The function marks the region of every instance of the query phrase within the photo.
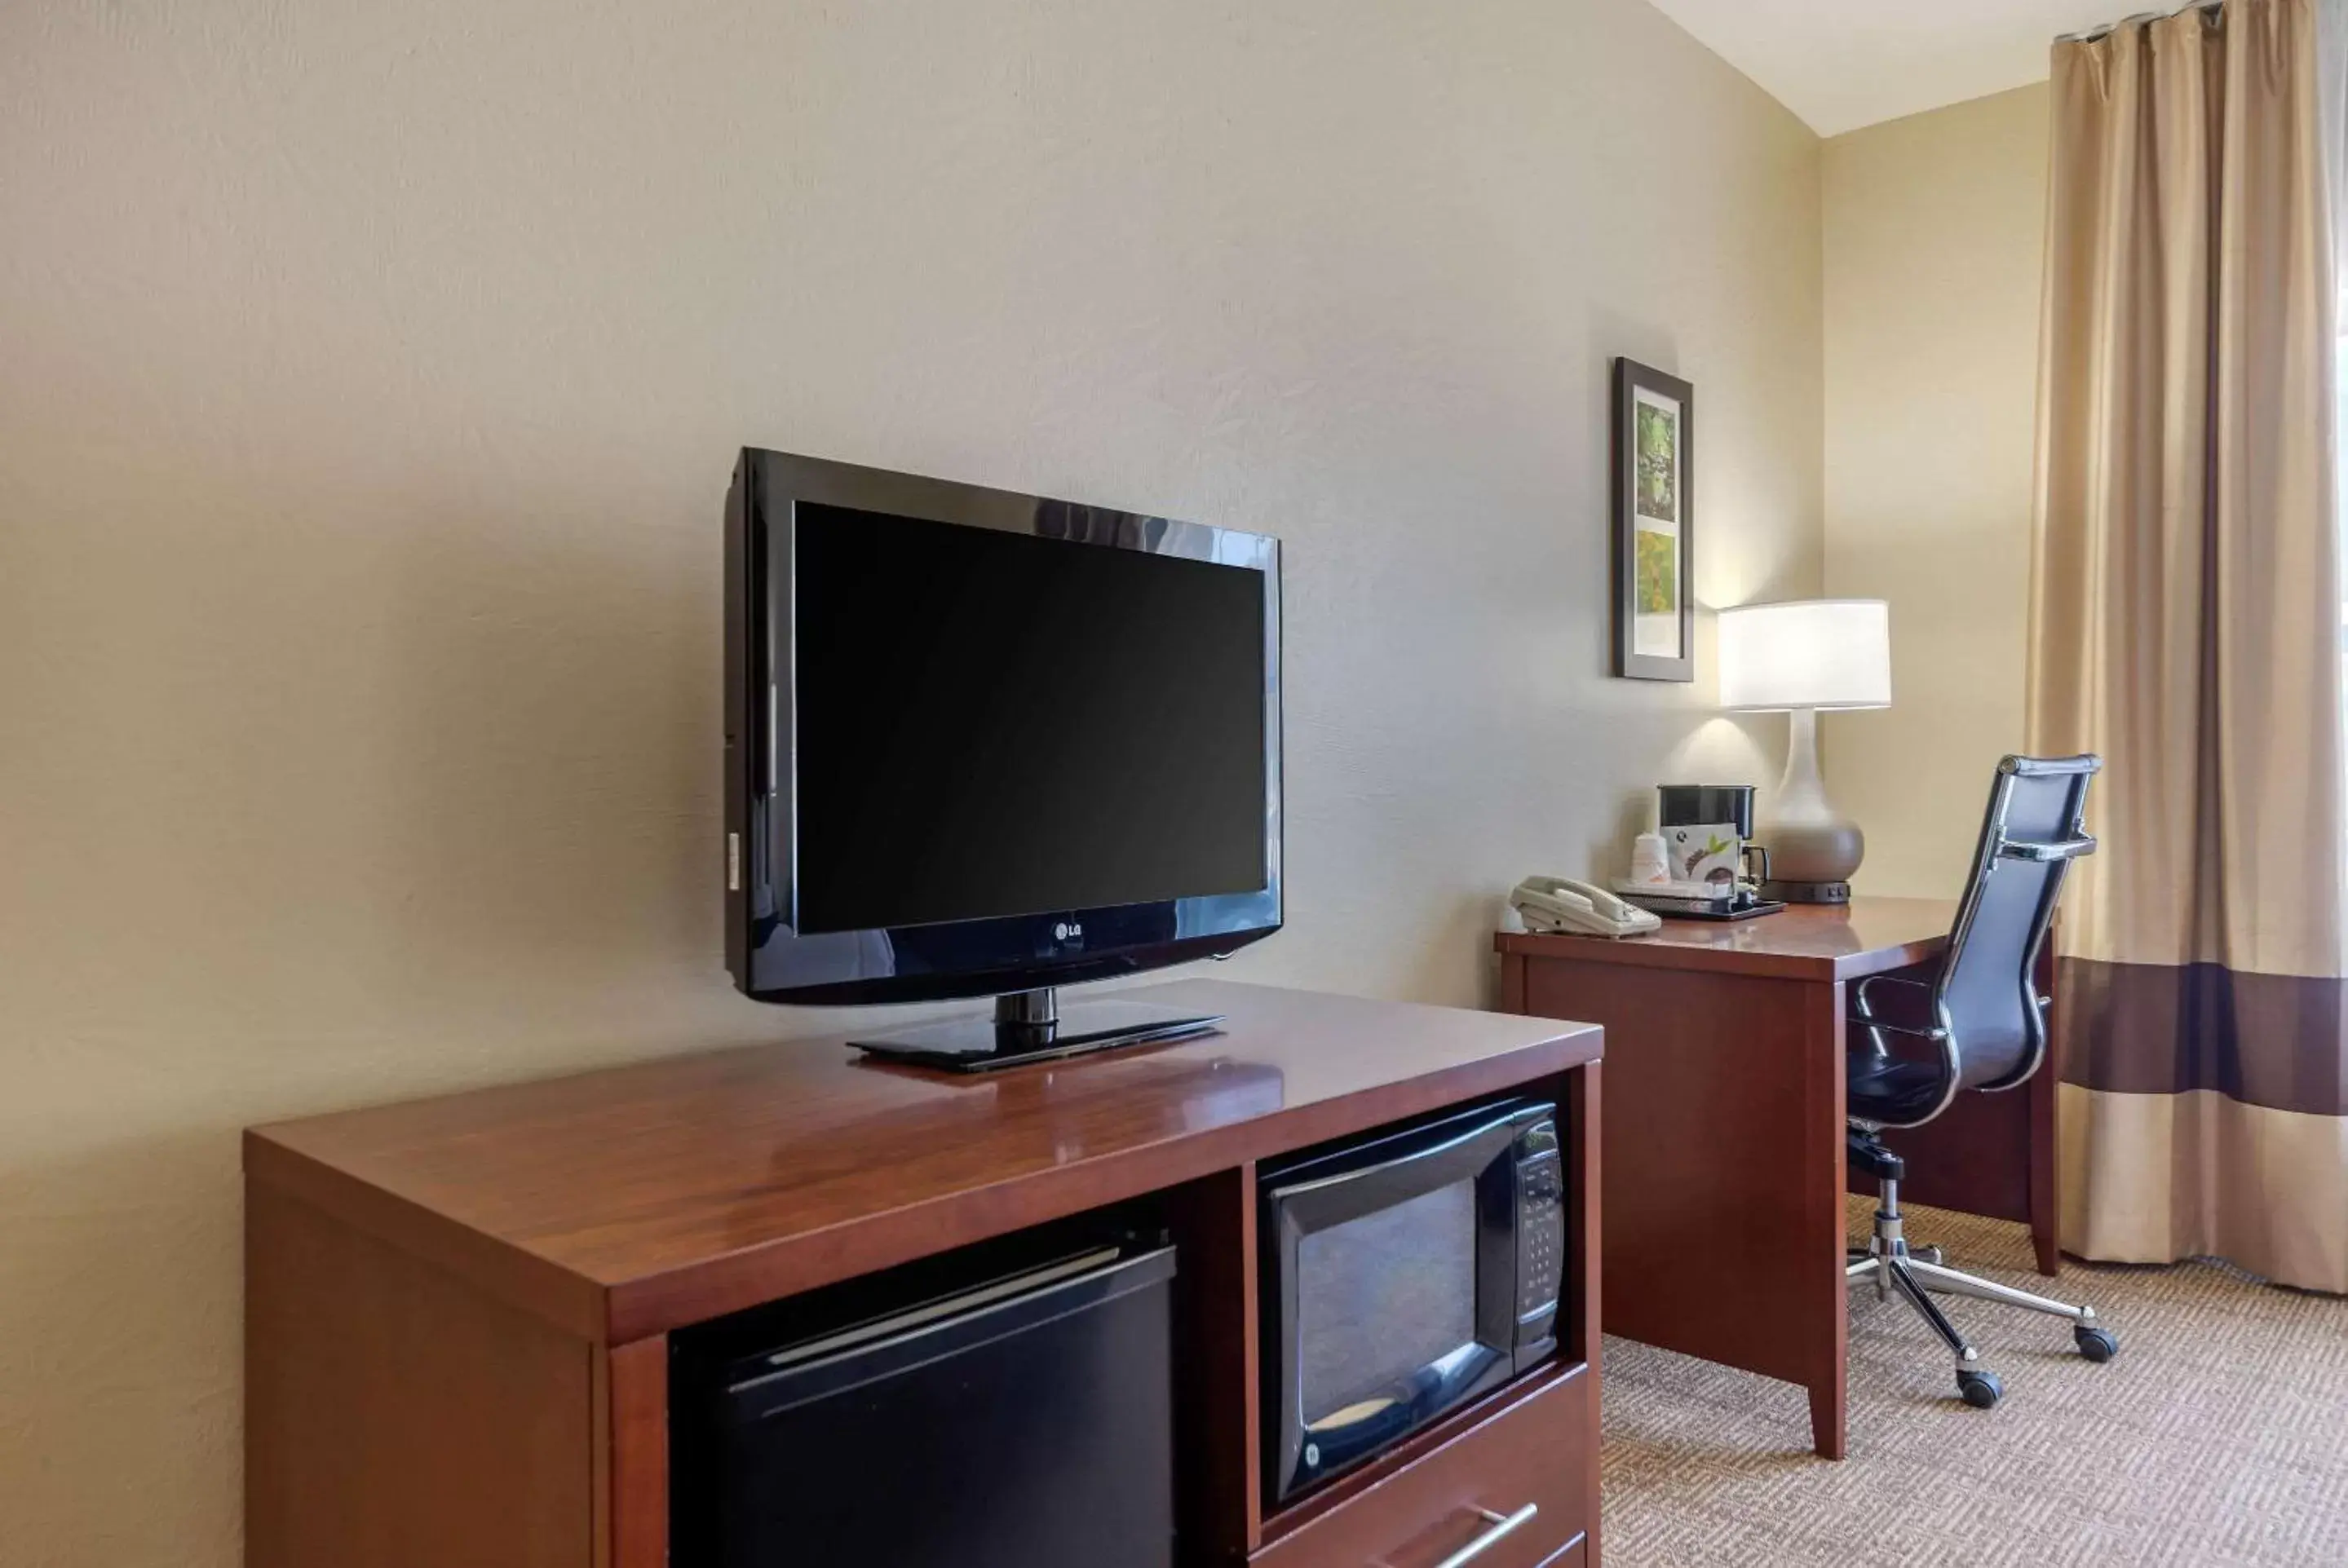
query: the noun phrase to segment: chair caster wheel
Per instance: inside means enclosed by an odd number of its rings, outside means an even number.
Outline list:
[[[1914,1255],[1920,1260],[1936,1266],[1942,1266],[1945,1262],[1945,1255],[1941,1245],[1934,1245],[1914,1250]]]
[[[1960,1370],[1958,1374],[1959,1391],[1965,1402],[1973,1408],[1985,1409],[1993,1408],[2003,1395],[2002,1382],[1994,1374],[1987,1371]]]
[[[2116,1337],[2110,1330],[2096,1325],[2082,1324],[2075,1327],[2075,1339],[2079,1352],[2091,1362],[2107,1362],[2116,1355],[2118,1348]]]

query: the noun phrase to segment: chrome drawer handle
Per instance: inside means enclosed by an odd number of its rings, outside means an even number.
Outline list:
[[[1538,1512],[1537,1503],[1528,1503],[1512,1513],[1505,1515],[1478,1506],[1473,1511],[1490,1525],[1474,1539],[1437,1564],[1435,1568],[1463,1568],[1501,1540],[1535,1517]]]

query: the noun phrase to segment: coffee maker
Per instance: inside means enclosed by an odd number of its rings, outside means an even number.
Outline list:
[[[1784,904],[1761,898],[1758,887],[1769,876],[1766,849],[1750,842],[1755,818],[1756,786],[1740,784],[1663,784],[1658,786],[1658,846],[1643,845],[1634,862],[1660,852],[1665,877],[1658,883],[1650,873],[1618,885],[1626,898],[1657,913],[1693,918],[1740,919],[1777,912]]]

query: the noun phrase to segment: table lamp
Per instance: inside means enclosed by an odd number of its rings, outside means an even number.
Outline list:
[[[1786,773],[1756,833],[1768,852],[1771,880],[1762,897],[1807,903],[1845,903],[1849,897],[1849,879],[1861,863],[1865,844],[1859,826],[1828,800],[1818,766],[1816,739],[1818,712],[1888,707],[1891,697],[1887,602],[1879,600],[1811,600],[1744,606],[1722,610],[1718,618],[1720,700],[1724,709],[1749,712],[1787,711],[1792,718]]]

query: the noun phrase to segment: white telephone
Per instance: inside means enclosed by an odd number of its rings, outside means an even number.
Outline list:
[[[1590,883],[1551,876],[1532,876],[1519,883],[1510,895],[1510,903],[1519,912],[1529,930],[1539,932],[1575,932],[1617,938],[1658,930],[1662,921],[1656,914],[1629,904]]]

